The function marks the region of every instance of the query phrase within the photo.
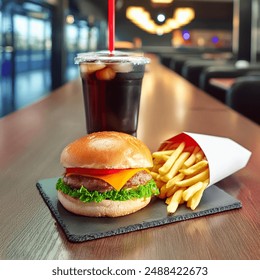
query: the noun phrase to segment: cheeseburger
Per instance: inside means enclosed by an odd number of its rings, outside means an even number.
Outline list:
[[[121,132],[112,132],[105,131],[90,134],[78,139],[65,147],[61,154],[60,162],[65,168],[64,176],[58,180],[56,187],[58,194],[58,198],[65,209],[75,214],[96,217],[115,217],[127,215],[137,211],[148,205],[151,200],[152,196],[157,195],[159,191],[148,169],[153,165],[152,157],[150,152],[146,145],[135,137]]]

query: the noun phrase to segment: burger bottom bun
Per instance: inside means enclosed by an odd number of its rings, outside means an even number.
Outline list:
[[[151,197],[125,201],[120,201],[104,200],[98,203],[94,202],[89,202],[87,203],[83,202],[76,198],[70,197],[72,196],[67,195],[60,191],[58,191],[58,198],[60,202],[66,210],[75,214],[84,216],[95,217],[115,217],[124,216],[135,212],[143,208],[148,205],[151,200]]]

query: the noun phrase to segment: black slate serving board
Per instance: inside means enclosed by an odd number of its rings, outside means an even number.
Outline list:
[[[205,191],[199,206],[193,211],[188,208],[184,205],[180,206],[174,215],[168,215],[166,211],[166,205],[163,200],[158,199],[154,199],[148,206],[137,212],[123,217],[113,218],[105,218],[85,217],[76,215],[69,212],[61,205],[57,198],[57,192],[55,186],[58,178],[50,178],[39,180],[36,185],[41,195],[55,218],[63,230],[69,241],[74,242],[81,242],[130,232],[158,226],[208,215],[234,209],[241,208],[242,206],[240,201],[234,198],[219,188],[215,185],[209,187]]]

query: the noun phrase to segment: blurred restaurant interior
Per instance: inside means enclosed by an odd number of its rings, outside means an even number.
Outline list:
[[[251,91],[259,91],[254,103],[259,102],[260,88],[260,22],[259,18],[260,8],[260,0],[142,0],[116,0],[116,35],[115,49],[124,50],[134,50],[158,55],[160,62],[212,96],[231,106],[225,95],[224,91],[209,83],[210,78],[232,77],[250,79],[249,87]],[[73,64],[76,53],[107,49],[107,0],[0,0],[0,62],[1,68],[0,91],[0,118],[37,101],[48,95],[53,90],[67,82],[77,78],[79,74],[78,66]],[[254,121],[259,122],[259,112],[255,112],[253,116],[248,116]]]

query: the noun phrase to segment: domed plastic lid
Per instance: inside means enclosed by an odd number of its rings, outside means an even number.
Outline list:
[[[108,51],[101,51],[97,52],[91,52],[81,53],[77,54],[77,55],[74,60],[75,64],[79,64],[83,62],[92,63],[119,63],[117,62],[123,63],[142,64],[146,64],[150,63],[150,59],[146,57],[144,57],[142,53],[129,52],[113,51],[115,52],[111,53]]]

